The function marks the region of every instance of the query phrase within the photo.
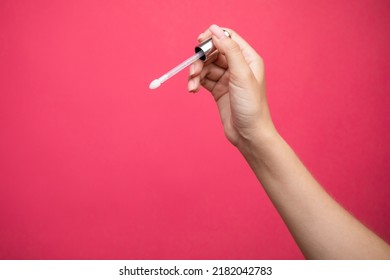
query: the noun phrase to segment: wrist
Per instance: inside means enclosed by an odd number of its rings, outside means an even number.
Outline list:
[[[237,145],[238,149],[248,162],[261,159],[265,159],[267,154],[271,151],[269,150],[282,140],[280,135],[275,128],[264,130],[259,130],[255,132],[240,138],[240,140]]]

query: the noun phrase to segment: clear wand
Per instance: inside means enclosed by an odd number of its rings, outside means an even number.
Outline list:
[[[152,81],[149,86],[150,89],[155,89],[157,88],[163,83],[188,66],[193,63],[204,55],[203,51],[198,51],[200,52],[197,52],[192,56],[186,60],[163,75],[159,78]]]
[[[216,49],[213,44],[212,38],[210,38],[203,42],[199,45],[195,47],[195,54],[174,68],[163,75],[159,78],[152,81],[149,86],[150,89],[155,89],[161,86],[162,82],[163,83],[185,68],[199,59],[203,61],[207,60],[216,50]],[[229,37],[231,37],[230,33],[226,30],[224,30],[225,35]]]

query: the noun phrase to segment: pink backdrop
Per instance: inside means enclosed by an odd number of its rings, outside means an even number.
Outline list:
[[[345,207],[386,240],[390,241],[389,181],[390,105],[390,1],[310,1],[281,0],[239,1],[131,1],[127,0],[109,1],[26,1],[0,1],[0,259],[299,259],[303,257],[280,218],[239,152],[225,140],[215,105],[206,90],[194,95],[186,92],[187,72],[180,74],[152,93],[148,88],[149,82],[192,54],[197,35],[212,23],[233,28],[258,50],[265,60],[269,102],[274,120],[279,130],[319,181]]]

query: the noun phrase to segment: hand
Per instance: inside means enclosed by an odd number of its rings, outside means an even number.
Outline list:
[[[226,29],[231,34],[231,38],[227,37],[221,28],[216,25],[213,25],[198,37],[198,41],[201,42],[211,37],[215,46],[219,52],[213,61],[205,64],[200,60],[191,65],[188,86],[189,92],[195,92],[199,91],[201,85],[212,93],[218,107],[225,134],[229,141],[238,148],[242,142],[251,141],[260,141],[263,137],[271,133],[276,132],[270,116],[265,93],[264,66],[262,59],[253,49],[250,45],[246,42],[234,31]]]
[[[262,59],[238,34],[230,30],[231,38],[225,36],[224,32],[217,25],[213,25],[198,37],[198,41],[203,41],[211,36],[214,43],[219,52],[215,59],[208,63],[198,61],[191,66],[188,87],[189,91],[197,92],[201,85],[211,92],[218,106],[225,133],[230,142],[237,146],[246,159],[286,224],[304,255],[311,259],[390,259],[390,249],[389,245],[360,223],[327,194],[300,161],[293,151],[277,132],[272,123],[265,94],[264,69]]]

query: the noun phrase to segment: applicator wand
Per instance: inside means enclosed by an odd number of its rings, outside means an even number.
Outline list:
[[[206,61],[209,57],[216,49],[213,44],[212,39],[213,38],[210,38],[205,41],[199,45],[195,47],[195,54],[163,75],[159,78],[152,81],[149,86],[150,89],[155,89],[161,86],[161,84],[165,82],[172,77],[199,59],[203,61]],[[230,35],[228,31],[224,30],[225,35],[229,37],[230,37]]]

